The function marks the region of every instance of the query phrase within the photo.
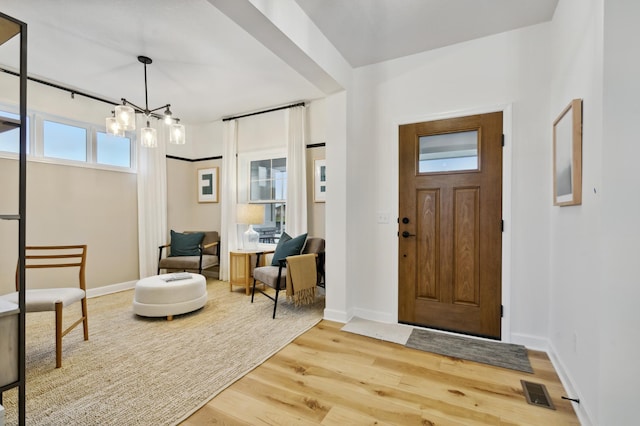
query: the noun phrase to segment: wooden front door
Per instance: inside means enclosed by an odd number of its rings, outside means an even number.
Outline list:
[[[499,339],[501,335],[502,143],[502,112],[458,118],[402,125],[399,132],[399,322]]]

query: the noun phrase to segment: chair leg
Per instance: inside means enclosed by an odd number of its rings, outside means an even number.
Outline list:
[[[84,340],[89,340],[88,323],[87,306],[86,297],[81,300],[83,322]]]
[[[278,289],[276,289],[275,294],[274,303],[274,307],[272,319],[275,319],[276,309],[277,309],[278,295],[280,290]]]
[[[55,331],[56,339],[56,368],[61,368],[62,362],[62,309],[63,307],[62,302],[57,302],[55,305],[55,314],[56,318],[55,321],[56,333]]]
[[[253,284],[251,298],[251,303],[253,303],[254,299],[256,284],[256,280],[254,277]]]

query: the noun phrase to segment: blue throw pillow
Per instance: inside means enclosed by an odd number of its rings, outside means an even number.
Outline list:
[[[289,239],[283,242],[282,237],[277,246],[273,257],[271,265],[274,266],[279,266],[279,260],[284,259],[289,256],[298,255],[300,254],[304,246],[307,237],[307,233],[302,234],[294,238],[291,238],[285,233],[283,233],[283,237],[286,235]]]
[[[169,256],[173,257],[178,256],[199,256],[200,252],[199,247],[204,237],[204,232],[186,233],[179,233],[172,230],[170,231],[171,237],[171,244]]]

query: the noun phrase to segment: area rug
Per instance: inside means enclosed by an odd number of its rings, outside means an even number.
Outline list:
[[[26,424],[31,425],[173,425],[182,421],[221,391],[321,320],[324,306],[324,296],[318,297],[313,305],[296,307],[283,300],[279,302],[276,319],[272,319],[273,302],[259,294],[252,305],[242,289],[230,293],[228,283],[208,279],[208,302],[201,310],[188,314],[176,316],[172,320],[137,317],[132,311],[133,289],[88,300],[90,341],[83,341],[81,327],[76,328],[63,339],[63,368],[55,369],[55,347],[53,313],[31,313],[27,315],[27,347]],[[17,389],[3,393],[8,425],[17,425]]]
[[[528,358],[526,347],[520,345],[470,338],[416,328],[412,332],[405,346],[412,348],[448,356],[496,366],[525,372],[534,373]]]
[[[468,337],[433,331],[402,324],[387,324],[354,317],[340,330],[404,345],[408,347],[451,357],[473,361],[524,372],[533,373],[525,346]]]

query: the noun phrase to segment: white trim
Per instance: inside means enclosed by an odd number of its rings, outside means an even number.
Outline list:
[[[388,324],[397,324],[397,314],[395,317],[391,314],[387,312],[377,311],[358,308],[353,308],[353,315],[349,318],[357,317],[361,319],[383,323]]]
[[[95,288],[87,289],[87,297],[92,298],[127,290],[134,288],[137,280],[129,281]]]
[[[582,426],[591,426],[597,424],[591,419],[595,418],[591,414],[580,393],[578,390],[579,387],[573,385],[574,382],[571,377],[568,370],[557,355],[555,348],[551,342],[548,342],[549,349],[547,352],[554,368],[559,377],[561,382],[568,397],[578,399],[582,402],[580,404],[572,403],[572,406]]]
[[[324,308],[323,319],[331,321],[338,322],[346,324],[352,316],[349,316],[345,311],[341,311],[330,309]]]
[[[511,343],[523,345],[529,349],[538,351],[549,352],[549,341],[545,338],[538,336],[516,333],[511,334]]]
[[[486,113],[503,112],[503,132],[505,139],[505,145],[503,149],[502,212],[504,223],[504,231],[502,235],[502,304],[504,309],[501,327],[501,342],[512,342],[511,329],[511,316],[510,307],[512,284],[512,272],[511,267],[512,261],[511,250],[512,244],[511,223],[512,203],[511,192],[513,153],[512,147],[513,143],[512,130],[513,126],[512,103],[489,105],[481,107],[408,117],[399,118],[393,121],[393,140],[397,140],[398,129],[400,125],[420,122],[454,118]],[[394,305],[396,322],[398,314],[398,279],[395,283],[396,287]],[[396,259],[395,268],[398,277],[398,264]]]

